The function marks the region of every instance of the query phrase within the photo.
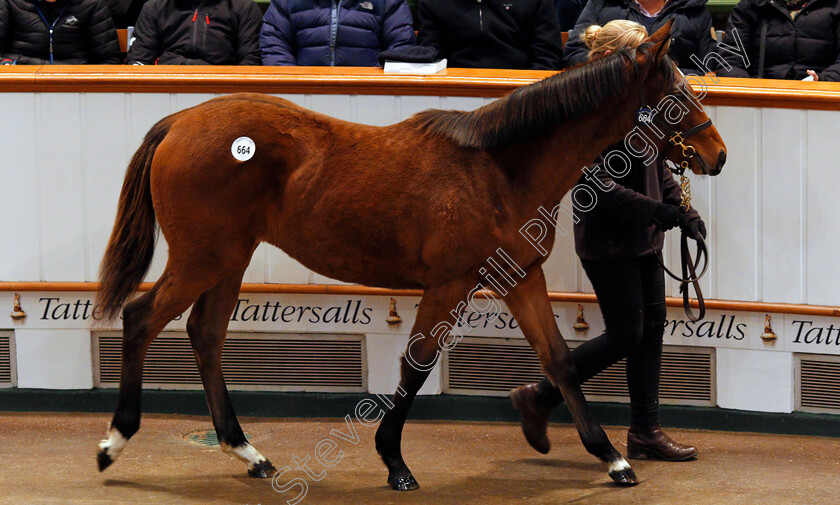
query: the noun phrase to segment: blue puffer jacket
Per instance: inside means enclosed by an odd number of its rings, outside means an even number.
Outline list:
[[[263,65],[336,66],[378,66],[377,56],[382,51],[415,43],[411,14],[406,0],[271,0],[270,6],[264,17],[260,38]]]

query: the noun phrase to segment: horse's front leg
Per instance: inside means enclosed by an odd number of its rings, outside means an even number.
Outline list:
[[[401,435],[409,409],[417,392],[424,383],[439,357],[439,339],[447,337],[457,318],[458,305],[464,301],[469,291],[468,283],[464,281],[455,281],[439,287],[426,289],[420,304],[410,340],[401,364],[401,378],[399,387],[393,399],[393,407],[386,413],[376,433],[376,447],[389,471],[388,483],[393,490],[405,491],[416,490],[419,486],[403,459],[401,451]]]
[[[581,439],[587,451],[600,459],[607,464],[610,477],[619,485],[636,485],[639,481],[631,467],[612,445],[601,426],[593,417],[581,390],[569,349],[558,329],[548,296],[545,278],[541,266],[532,266],[526,273],[526,277],[516,286],[509,291],[505,301],[529,342],[537,354],[547,377],[560,389],[573,418]]]

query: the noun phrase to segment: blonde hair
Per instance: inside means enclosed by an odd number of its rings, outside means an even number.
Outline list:
[[[647,30],[641,24],[627,20],[614,20],[605,24],[603,27],[598,25],[592,25],[587,28],[581,36],[581,38],[590,50],[589,55],[590,59],[596,56],[602,55],[608,51],[613,51],[623,48],[637,48],[648,36]]]

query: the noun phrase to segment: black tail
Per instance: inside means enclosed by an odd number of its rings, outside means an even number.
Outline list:
[[[171,117],[166,117],[150,129],[128,166],[119,201],[117,217],[100,269],[99,278],[99,290],[96,302],[106,317],[113,318],[117,315],[126,301],[135,291],[147,273],[153,257],[157,233],[155,214],[152,202],[150,184],[150,168],[156,149],[168,133],[172,123]]]

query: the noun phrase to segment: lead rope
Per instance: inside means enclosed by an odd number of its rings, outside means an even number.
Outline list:
[[[677,275],[667,268],[659,254],[654,255],[660,265],[669,276],[680,283],[680,292],[683,297],[683,308],[687,318],[693,322],[705,318],[705,303],[699,281],[708,269],[708,251],[704,240],[699,236],[695,239],[697,246],[696,256],[692,259],[688,241],[689,237],[681,224],[680,255],[682,276]],[[693,288],[698,305],[699,311],[698,315],[694,314],[691,307],[690,288]],[[690,194],[687,198],[690,202]],[[685,219],[681,217],[681,222]],[[700,268],[702,261],[702,270]]]
[[[696,237],[697,247],[697,255],[692,259],[688,243],[689,237],[681,225],[681,234],[680,249],[682,277],[678,276],[665,267],[664,262],[660,261],[661,266],[668,275],[680,283],[680,291],[683,296],[683,308],[686,316],[692,323],[705,318],[705,301],[698,281],[706,272],[708,265],[708,252],[705,242],[701,236]],[[681,147],[685,159],[681,161],[679,169],[668,170],[680,176],[680,210],[685,214],[691,207],[691,191],[690,180],[685,173],[689,168],[689,160],[696,153],[693,147],[684,143],[684,137],[678,133],[672,136],[670,140],[674,147]],[[693,288],[698,305],[698,313],[696,316],[691,308],[690,288]],[[703,261],[703,267],[698,276],[697,272],[701,261]]]
[[[705,242],[701,236],[696,237],[697,249],[696,257],[692,258],[688,243],[688,236],[684,230],[685,219],[681,215],[681,257],[682,277],[676,275],[667,268],[659,254],[654,255],[662,268],[668,275],[680,283],[680,291],[683,296],[683,307],[687,318],[693,322],[703,319],[705,315],[705,303],[699,283],[699,279],[704,275],[708,267],[708,252]],[[678,132],[671,128],[669,124],[666,128],[672,133],[669,139],[671,146],[668,151],[675,147],[681,147],[683,158],[678,168],[667,168],[673,173],[680,176],[680,208],[683,214],[691,208],[691,194],[690,181],[685,174],[690,168],[689,160],[697,154],[694,147],[685,143],[685,139],[711,126],[711,119],[706,121],[694,126],[683,132]],[[656,122],[656,117],[651,108],[647,106],[643,89],[639,83],[637,87],[640,106],[636,116],[636,124],[643,124],[647,121]],[[690,297],[690,287],[693,287],[698,304],[699,312],[697,316],[692,312]],[[640,83],[639,79],[640,74],[638,64],[633,56],[625,54],[630,59],[636,81]],[[703,270],[696,274],[702,260]],[[661,159],[667,156],[668,152],[661,154]]]

